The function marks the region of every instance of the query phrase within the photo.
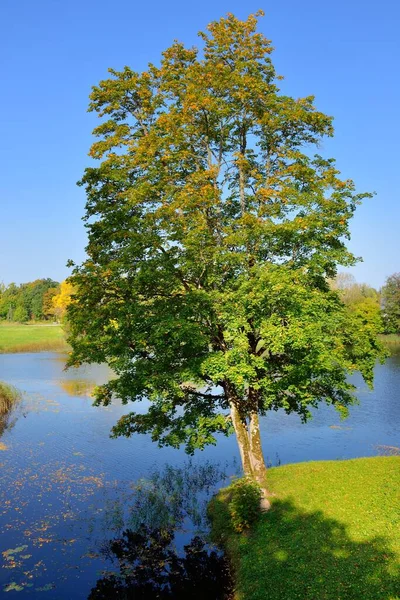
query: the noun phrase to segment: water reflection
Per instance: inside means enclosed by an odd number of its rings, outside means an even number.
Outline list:
[[[378,455],[383,456],[400,456],[400,447],[388,445],[376,445],[376,450]]]
[[[167,465],[162,469],[156,469],[145,479],[141,479],[131,486],[131,491],[129,495],[119,493],[114,502],[106,507],[104,518],[106,531],[121,531],[120,536],[103,544],[102,554],[119,568],[117,573],[111,571],[97,581],[89,596],[89,600],[107,599],[115,597],[134,600],[169,599],[182,600],[187,598],[217,600],[227,600],[232,598],[232,582],[227,561],[220,551],[210,548],[202,537],[197,535],[188,543],[184,543],[187,536],[195,531],[205,536],[208,532],[208,523],[206,514],[207,504],[215,487],[228,479],[225,471],[215,464],[208,462],[199,466],[190,460],[182,467],[174,467]],[[128,523],[129,528],[123,530]]]
[[[153,529],[142,525],[136,532],[129,530],[124,531],[121,538],[110,541],[104,552],[118,563],[119,573],[110,573],[99,579],[89,595],[89,600],[108,600],[112,598],[121,598],[125,600],[186,600],[190,598],[194,600],[228,600],[233,597],[233,586],[226,558],[214,550],[207,550],[204,541],[198,536],[194,537],[190,543],[184,546],[183,556],[179,556],[173,547],[174,533],[169,529]]]
[[[133,482],[107,479],[105,474],[81,463],[85,457],[79,452],[72,452],[73,462],[69,464],[49,459],[44,444],[38,448],[39,453],[30,453],[26,458],[31,467],[18,472],[9,461],[4,464],[4,487],[0,496],[0,519],[5,567],[3,574],[3,592],[16,590],[33,598],[40,597],[44,590],[49,600],[84,598],[99,572],[117,575],[111,563],[113,543],[124,537],[123,532],[129,529],[131,534],[160,527],[171,542],[165,549],[167,560],[173,559],[172,541],[178,550],[175,561],[181,570],[187,568],[180,561],[182,548],[195,532],[206,531],[206,505],[211,495],[225,480],[225,472],[219,465],[208,462],[202,465],[189,461],[180,467],[168,467],[150,470],[149,478]],[[215,553],[197,540],[197,559],[202,563],[215,562]],[[98,590],[110,590],[109,575],[98,584]],[[130,585],[130,579],[121,586],[121,590]],[[219,569],[219,559],[214,569]],[[44,461],[38,460],[42,453]]]
[[[129,501],[124,500],[125,506],[129,506],[129,513],[127,525],[134,530],[143,525],[153,528],[173,529],[177,531],[183,531],[185,523],[190,523],[190,529],[202,534],[207,528],[206,511],[207,503],[212,493],[218,485],[227,480],[227,471],[231,473],[234,469],[234,462],[222,469],[219,464],[214,464],[208,461],[200,465],[188,460],[186,464],[181,467],[174,467],[168,464],[161,470],[156,468],[147,478],[138,480],[132,487],[132,495]]]
[[[94,380],[78,379],[61,379],[58,383],[64,392],[65,392],[70,396],[82,396],[91,397],[93,391],[97,384]]]
[[[177,531],[174,543],[180,557],[193,536],[206,531],[203,507],[215,487],[223,485],[224,481],[214,481],[224,473],[233,474],[237,468],[230,465],[207,472],[207,463],[225,465],[225,460],[239,455],[235,438],[219,437],[217,446],[205,448],[190,465],[183,451],[166,447],[159,449],[149,436],[134,436],[130,439],[110,439],[109,433],[116,421],[131,408],[117,402],[108,407],[94,407],[87,395],[95,382],[98,386],[109,379],[111,373],[103,366],[93,366],[65,372],[63,359],[53,353],[0,355],[0,378],[23,391],[23,398],[16,412],[9,415],[9,425],[20,415],[13,428],[5,428],[1,441],[8,449],[0,454],[0,553],[15,550],[4,559],[4,568],[0,570],[0,595],[11,586],[23,587],[18,596],[36,600],[84,600],[99,578],[111,573],[113,565],[100,550],[106,544],[123,538],[123,531],[137,531],[142,522],[153,530],[159,528]],[[342,422],[331,407],[321,406],[310,423],[302,425],[296,415],[287,416],[281,410],[270,414],[260,422],[265,456],[271,464],[376,455],[400,444],[400,356],[396,355],[376,368],[375,389],[370,391],[356,378],[360,405],[353,408],[348,421]],[[147,405],[143,402],[138,404],[138,410],[146,410]],[[171,470],[161,468],[166,462]]]

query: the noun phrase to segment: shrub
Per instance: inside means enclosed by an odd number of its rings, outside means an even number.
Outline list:
[[[230,486],[231,498],[229,505],[229,511],[231,516],[231,520],[233,528],[236,532],[241,532],[246,529],[250,528],[252,524],[256,521],[260,513],[261,489],[257,483],[248,479],[239,479]]]

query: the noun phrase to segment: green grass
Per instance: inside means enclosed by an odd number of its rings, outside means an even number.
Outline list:
[[[61,326],[54,325],[29,325],[11,324],[3,325],[0,325],[0,353],[29,352],[52,351],[64,351],[68,349]]]
[[[232,562],[236,583],[236,600],[399,600],[400,594],[400,457],[378,457],[355,460],[302,463],[268,470],[268,488],[273,493],[271,510],[262,515],[248,535],[233,533],[228,512],[229,488],[223,489],[211,503],[209,509],[212,522],[212,533],[214,540],[224,545]]]
[[[15,388],[1,381],[0,382],[0,438],[5,429],[6,429],[12,425],[11,417],[13,409],[17,404],[21,397],[20,392]],[[6,450],[8,448],[0,440],[0,451]]]
[[[0,381],[0,418],[9,413],[9,412],[14,406],[20,398],[20,393],[12,386]]]
[[[387,346],[390,349],[395,350],[400,349],[400,335],[396,334],[383,334],[379,336],[379,337],[383,344]]]

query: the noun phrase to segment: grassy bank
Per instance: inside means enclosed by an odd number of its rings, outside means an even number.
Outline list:
[[[387,334],[385,335],[380,335],[379,337],[380,339],[389,349],[396,350],[400,349],[400,335],[396,334]]]
[[[64,337],[64,333],[61,327],[56,325],[21,325],[17,324],[5,325],[0,325],[0,353],[29,352],[52,351],[60,351],[67,350],[68,346],[65,341]]]
[[[378,457],[365,459],[303,463],[270,469],[268,473],[268,486],[273,494],[271,511],[263,514],[249,534],[235,534],[231,528],[228,508],[229,488],[223,489],[210,505],[214,540],[224,543],[232,562],[236,581],[236,600],[400,600],[400,457]]]

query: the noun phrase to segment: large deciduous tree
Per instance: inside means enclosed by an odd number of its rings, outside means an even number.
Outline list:
[[[77,291],[69,310],[73,351],[69,365],[106,361],[117,376],[97,391],[97,404],[108,404],[115,395],[127,401],[151,400],[147,412],[128,413],[114,426],[114,435],[149,433],[158,444],[185,445],[189,452],[215,442],[215,433],[236,433],[245,473],[261,481],[265,474],[258,417],[276,409],[298,413],[305,422],[310,415],[310,408],[325,400],[343,412],[354,400],[347,374],[359,369],[367,383],[372,383],[373,367],[380,350],[374,328],[345,306],[327,281],[336,275],[338,264],[349,266],[356,261],[344,244],[349,235],[348,224],[359,201],[369,194],[357,194],[352,180],[342,180],[333,160],[311,153],[323,137],[333,135],[332,119],[315,109],[313,96],[296,99],[281,94],[271,57],[271,44],[257,29],[258,14],[241,21],[231,15],[209,25],[207,33],[199,33],[205,47],[200,51],[176,42],[163,53],[160,65],[139,73],[126,66],[92,89],[90,109],[102,117],[90,155],[101,163],[86,170],[81,182],[87,193],[86,219],[89,237],[87,261],[75,267],[71,281]]]

